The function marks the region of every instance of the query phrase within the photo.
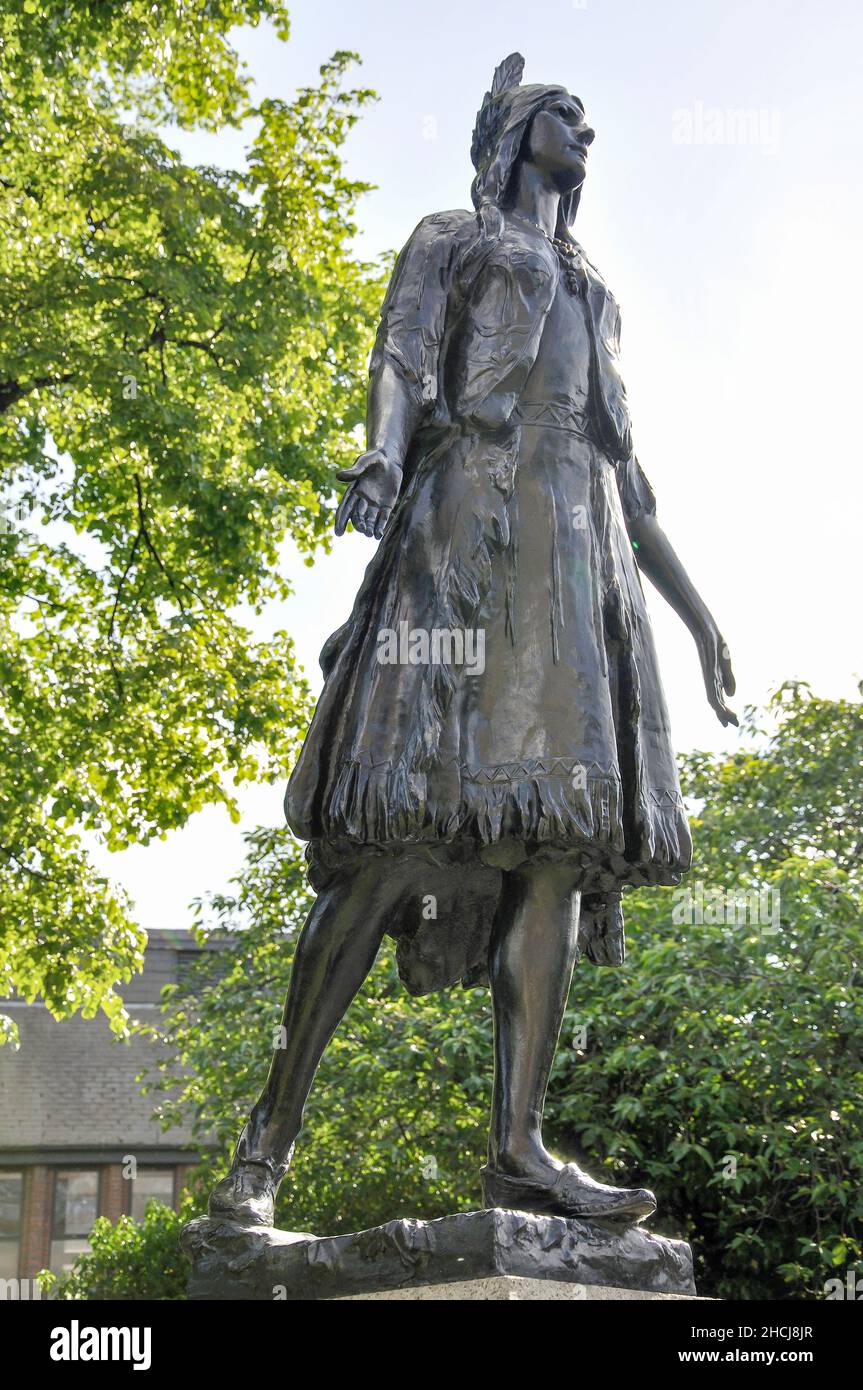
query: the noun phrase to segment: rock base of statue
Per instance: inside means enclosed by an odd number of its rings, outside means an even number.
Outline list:
[[[181,1241],[192,1265],[188,1295],[195,1300],[325,1300],[369,1298],[562,1299],[628,1298],[665,1296],[696,1298],[690,1247],[686,1243],[651,1234],[639,1226],[622,1227],[595,1221],[543,1216],[513,1210],[487,1209],[427,1221],[403,1219],[357,1233],[325,1238],[201,1217],[185,1227]]]

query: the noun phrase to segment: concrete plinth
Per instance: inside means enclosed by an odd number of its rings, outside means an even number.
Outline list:
[[[504,1275],[478,1280],[472,1280],[342,1296],[337,1301],[362,1301],[391,1300],[489,1301],[704,1301],[695,1294],[673,1294],[649,1292],[612,1286],[589,1285],[550,1279],[531,1279]]]

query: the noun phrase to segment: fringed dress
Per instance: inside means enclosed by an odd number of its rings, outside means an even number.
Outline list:
[[[397,938],[401,974],[412,993],[484,979],[490,929],[505,873],[533,858],[573,864],[586,906],[627,886],[676,883],[690,862],[690,846],[649,620],[626,521],[654,508],[653,495],[634,457],[614,463],[596,441],[592,405],[593,345],[585,296],[571,291],[561,274],[545,319],[538,347],[502,443],[485,438],[480,452],[469,433],[443,429],[420,455],[365,578],[351,621],[331,639],[321,658],[328,680],[287,798],[288,819],[297,834],[308,839],[312,883],[320,889],[359,855],[379,857],[386,873],[394,857],[411,865],[404,899],[388,930]],[[465,661],[435,660],[417,632],[472,632]],[[622,934],[598,941],[585,909],[582,950],[601,964],[622,961]]]

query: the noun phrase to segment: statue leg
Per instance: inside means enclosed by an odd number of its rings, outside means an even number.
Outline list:
[[[579,897],[576,872],[570,867],[539,865],[507,873],[490,945],[489,966],[494,1017],[495,1067],[489,1147],[489,1167],[515,1177],[544,1179],[563,1166],[544,1149],[541,1132],[545,1095],[573,972],[578,928]]]
[[[489,958],[495,1033],[495,1067],[488,1165],[483,1171],[484,1205],[555,1215],[640,1220],[655,1209],[655,1197],[645,1189],[617,1188],[597,1182],[575,1164],[563,1164],[547,1153],[541,1134],[546,1089],[567,999],[575,959],[580,901],[576,873],[558,865],[535,865],[511,872],[507,877],[493,930]]]
[[[284,1011],[280,1046],[274,1051],[266,1084],[241,1134],[230,1173],[214,1189],[210,1198],[210,1215],[271,1225],[277,1187],[288,1168],[295,1140],[301,1128],[304,1108],[322,1054],[375,961],[385,930],[388,911],[404,890],[404,875],[375,858],[346,872],[317,896],[298,939]]]

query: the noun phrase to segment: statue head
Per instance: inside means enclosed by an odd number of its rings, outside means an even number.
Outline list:
[[[519,163],[532,162],[544,177],[561,195],[557,235],[567,237],[569,226],[574,220],[586,172],[587,149],[594,139],[594,131],[587,125],[583,104],[563,86],[538,84],[520,85],[525,60],[515,52],[496,68],[491,89],[486,94],[476,120],[470,155],[477,173],[472,186],[472,199],[489,231],[500,227],[503,212],[511,198]]]

